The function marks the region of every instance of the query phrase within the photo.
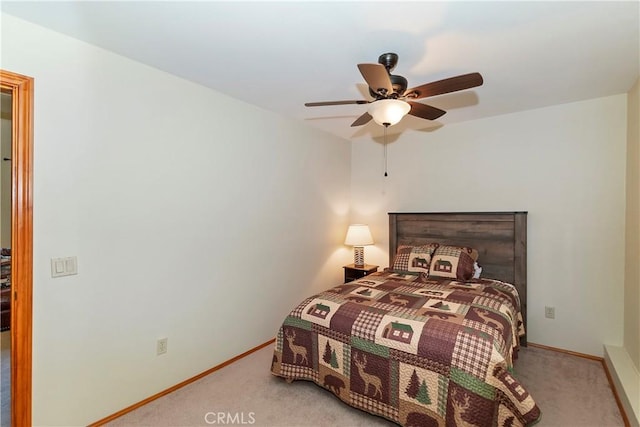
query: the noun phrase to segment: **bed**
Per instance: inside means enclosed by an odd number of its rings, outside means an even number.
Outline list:
[[[512,374],[519,346],[526,343],[526,212],[499,212],[495,213],[389,213],[389,267],[355,281],[339,285],[305,299],[287,315],[277,334],[271,372],[288,380],[310,380],[330,391],[347,404],[406,426],[527,426],[539,421],[540,411],[532,397]]]

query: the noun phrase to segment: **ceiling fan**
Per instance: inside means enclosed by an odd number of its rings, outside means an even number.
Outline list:
[[[435,120],[447,112],[432,106],[414,101],[419,99],[467,89],[483,85],[483,77],[477,72],[457,76],[425,84],[407,89],[408,83],[405,77],[391,74],[398,61],[398,55],[394,53],[383,53],[378,59],[378,64],[369,63],[357,64],[358,68],[369,87],[369,93],[375,99],[371,101],[365,100],[354,100],[315,102],[304,103],[308,107],[354,104],[370,104],[368,110],[354,121],[351,126],[361,126],[373,119],[377,123],[386,127],[396,124],[407,114],[427,120]]]

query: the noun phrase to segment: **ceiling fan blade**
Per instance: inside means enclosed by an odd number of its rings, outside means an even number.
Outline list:
[[[385,67],[381,64],[374,64],[367,63],[363,64],[358,64],[357,66],[368,85],[374,92],[384,96],[393,93],[393,87],[388,73]]]
[[[360,126],[365,124],[369,122],[372,118],[372,116],[367,112],[363,114],[351,124],[351,127]]]
[[[322,106],[338,105],[359,104],[365,104],[369,103],[369,101],[363,100],[346,100],[342,101],[335,101],[317,102],[313,102],[305,103],[305,106],[309,107]]]
[[[407,101],[412,106],[408,114],[421,118],[429,120],[434,120],[447,113],[445,111],[432,106],[416,102]]]
[[[416,87],[408,89],[403,96],[413,99],[417,99],[444,94],[479,86],[483,84],[483,77],[477,72],[445,79],[429,83]]]

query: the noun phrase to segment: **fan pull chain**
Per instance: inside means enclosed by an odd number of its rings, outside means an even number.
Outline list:
[[[384,176],[386,177],[388,176],[387,169],[387,130],[388,124],[385,124],[384,127]]]

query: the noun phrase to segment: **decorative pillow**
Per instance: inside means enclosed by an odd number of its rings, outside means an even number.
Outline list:
[[[471,279],[474,274],[474,264],[478,257],[478,252],[474,249],[467,247],[441,245],[434,252],[432,258],[429,276],[467,280]]]
[[[423,273],[428,274],[432,255],[438,246],[437,242],[426,245],[416,246],[402,245],[398,247],[391,270],[397,273],[406,274],[418,274]]]

